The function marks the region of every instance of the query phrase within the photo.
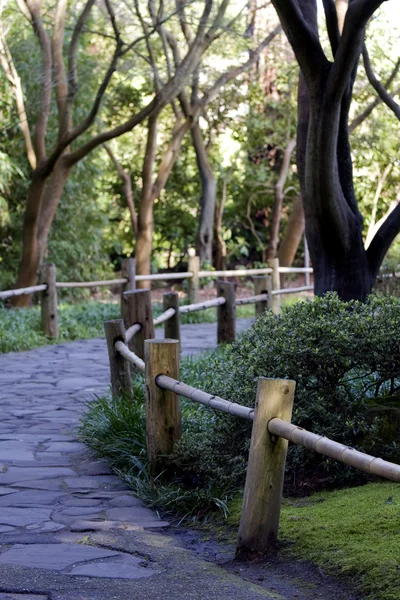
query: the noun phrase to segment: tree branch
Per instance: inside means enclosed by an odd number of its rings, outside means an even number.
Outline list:
[[[108,144],[104,144],[104,148],[105,148],[111,160],[112,161],[123,184],[124,193],[130,215],[131,221],[132,229],[136,237],[137,234],[137,218],[135,206],[134,198],[132,190],[132,184],[130,175],[125,171],[113,152],[111,148]]]
[[[59,139],[62,134],[67,100],[68,86],[63,54],[63,48],[65,25],[65,17],[67,5],[67,0],[59,0],[57,4],[55,15],[53,34],[51,42],[54,76],[55,81],[56,99],[58,109],[59,129]]]
[[[51,83],[52,67],[51,46],[49,38],[43,24],[41,17],[41,9],[40,0],[25,0],[25,4],[31,16],[31,21],[34,32],[38,40],[41,53],[41,90],[39,108],[33,139],[36,156],[38,164],[46,158],[46,150],[45,137],[46,133],[51,101]]]
[[[385,103],[395,115],[399,121],[400,119],[400,104],[397,103],[392,96],[387,90],[387,86],[385,86],[378,80],[373,71],[367,49],[365,43],[362,51],[365,70],[369,81],[372,86],[378,94],[383,103]],[[400,67],[400,59],[398,59],[394,71],[396,75]]]
[[[340,35],[338,19],[334,0],[323,0],[324,9],[327,28],[329,38],[333,56],[335,57],[340,41]]]
[[[306,13],[306,8],[303,4],[303,13],[297,0],[271,0],[277,12],[284,30],[296,56],[299,65],[308,84],[312,82],[319,74],[322,68],[328,64],[327,58],[324,53],[319,40],[316,17],[316,6],[315,1],[308,5],[308,12]]]
[[[373,239],[366,252],[373,278],[375,277],[388,250],[393,241],[400,231],[400,202],[390,214],[378,230]]]

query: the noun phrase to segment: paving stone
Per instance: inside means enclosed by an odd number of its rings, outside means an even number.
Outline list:
[[[52,442],[47,446],[46,451],[53,453],[62,453],[66,452],[70,453],[72,452],[74,453],[82,451],[88,451],[88,447],[83,444],[76,442]]]
[[[43,490],[56,491],[60,490],[67,489],[67,487],[63,479],[59,478],[53,478],[55,479],[39,480],[32,480],[12,483],[12,488],[21,488],[38,489]]]
[[[80,562],[106,558],[118,556],[119,553],[91,546],[80,544],[61,543],[59,544],[18,544],[14,545],[0,555],[0,564],[17,565],[25,567],[31,567],[61,571]]]
[[[93,507],[85,507],[73,506],[61,510],[58,514],[68,516],[81,516],[90,515],[94,513],[94,512],[98,514],[99,510],[93,510]]]
[[[132,580],[150,577],[157,574],[159,572],[152,569],[141,566],[142,561],[136,557],[128,556],[122,562],[110,561],[105,561],[80,565],[73,568],[69,573],[71,575],[76,575],[92,577],[98,577],[116,579],[128,579]]]
[[[36,523],[40,523],[46,520],[50,520],[50,516],[52,511],[51,509],[28,507],[30,508],[3,507],[0,513],[0,524],[7,525],[24,526]]]
[[[62,504],[66,506],[83,507],[95,507],[101,505],[101,501],[93,499],[85,498],[69,497],[65,497],[65,499],[61,501]]]
[[[99,487],[97,481],[90,477],[84,476],[82,477],[65,478],[65,482],[68,487],[72,489],[84,488],[89,489],[95,489]]]
[[[125,495],[121,496],[118,496],[111,499],[109,503],[109,506],[116,507],[124,507],[139,506],[143,506],[143,504],[139,499],[129,495]]]
[[[75,475],[75,472],[71,469],[63,467],[37,467],[35,466],[31,468],[13,467],[9,468],[6,473],[0,473],[0,484],[10,484],[32,480],[37,480],[50,479],[58,477],[70,477]]]
[[[48,596],[40,594],[41,595],[33,594],[24,594],[4,593],[0,593],[0,600],[48,600]]]
[[[69,377],[64,379],[60,379],[56,384],[57,389],[84,389],[90,387],[97,388],[98,390],[99,385],[99,381],[93,378],[85,377],[75,377],[73,378]]]
[[[57,502],[59,498],[63,497],[66,493],[60,492],[45,491],[35,490],[31,490],[16,492],[13,494],[0,497],[0,506],[11,506],[18,507],[30,505],[53,505]]]
[[[108,510],[106,512],[108,517],[112,520],[118,520],[126,522],[131,522],[140,524],[141,521],[152,521],[157,519],[155,513],[151,510],[142,506],[138,506],[136,507],[126,507],[106,509]]]

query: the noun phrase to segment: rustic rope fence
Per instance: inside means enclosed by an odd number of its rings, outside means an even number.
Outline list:
[[[254,408],[243,406],[187,385],[179,379],[179,339],[167,339],[162,340],[146,339],[143,346],[144,359],[130,350],[126,344],[125,328],[122,320],[105,322],[108,347],[113,396],[123,393],[129,395],[133,383],[127,374],[132,367],[144,373],[146,386],[146,429],[147,453],[150,469],[157,474],[163,470],[167,456],[173,452],[174,444],[180,437],[182,428],[181,419],[180,396],[235,417],[253,421],[252,432],[241,516],[238,534],[237,555],[268,552],[274,547],[277,540],[288,441],[300,445],[351,466],[391,481],[400,482],[400,466],[363,453],[298,427],[291,422],[295,390],[295,381],[259,378]],[[224,286],[218,288],[226,294],[210,302],[219,309],[232,302]],[[168,308],[162,316],[165,324],[172,318],[176,318],[181,310]],[[132,332],[133,339],[142,331],[143,323],[136,323],[127,330]],[[251,297],[253,302],[265,302],[264,295]],[[206,303],[198,303],[191,306],[197,311]],[[137,295],[136,301],[145,303],[144,297]],[[132,299],[136,294],[129,293]],[[234,285],[221,282],[226,286]]]

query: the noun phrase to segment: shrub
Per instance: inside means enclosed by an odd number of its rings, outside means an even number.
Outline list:
[[[234,344],[223,352],[209,356],[206,369],[197,376],[197,386],[221,397],[249,406],[254,404],[258,377],[288,378],[296,381],[296,393],[293,422],[307,429],[384,458],[395,460],[400,456],[395,444],[387,443],[380,438],[380,418],[371,416],[368,410],[370,405],[396,396],[400,388],[400,305],[396,300],[371,298],[366,304],[355,302],[342,303],[335,294],[331,294],[310,302],[303,302],[284,308],[282,314],[277,317],[267,312]],[[174,459],[175,464],[185,472],[185,480],[192,478],[195,485],[217,483],[221,490],[235,489],[243,484],[252,424],[216,412],[205,428],[200,424],[191,424],[178,447]],[[290,446],[288,456],[286,482],[292,493],[304,493],[315,488],[359,483],[365,480],[364,474],[298,446]]]

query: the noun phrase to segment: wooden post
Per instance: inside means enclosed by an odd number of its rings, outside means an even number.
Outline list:
[[[268,423],[272,418],[277,417],[290,422],[294,400],[295,382],[290,380],[284,380],[260,378],[258,384],[254,418],[241,517],[238,536],[237,555],[245,555],[249,553],[264,553],[271,549],[276,542],[279,523],[282,491],[288,442],[282,438],[276,438],[268,432]]]
[[[253,278],[254,284],[254,291],[255,295],[266,294],[268,293],[268,289],[269,283],[267,274],[262,276],[256,276]],[[268,302],[266,299],[265,301],[257,302],[255,304],[255,315],[258,316],[262,314],[267,310],[268,306]]]
[[[193,277],[188,280],[188,298],[189,304],[196,303],[200,301],[199,296],[199,281],[200,259],[198,256],[189,256],[188,265],[188,271],[193,273]]]
[[[272,293],[273,289],[272,280],[272,276],[268,274],[267,279],[267,292],[268,296],[267,301],[267,308],[272,311],[273,307],[273,297]]]
[[[115,348],[116,341],[124,341],[125,337],[125,327],[122,319],[104,321],[104,327],[108,350],[110,366],[110,375],[113,399],[122,393],[132,397],[132,382],[130,365]]]
[[[268,261],[269,265],[272,269],[272,284],[273,290],[279,290],[280,288],[279,262],[279,258],[275,258]],[[272,309],[275,315],[280,313],[281,295],[274,295],[272,298]]]
[[[169,292],[163,294],[163,312],[170,308],[175,308],[175,315],[166,321],[164,325],[164,334],[165,338],[174,339],[178,340],[180,343],[180,323],[179,300],[179,295],[175,292]]]
[[[51,338],[58,338],[58,325],[57,302],[56,273],[56,269],[54,264],[43,264],[41,268],[40,277],[40,284],[47,284],[47,289],[42,292],[40,296],[41,310],[41,323],[45,335]]]
[[[135,281],[136,273],[136,260],[133,258],[126,258],[122,260],[121,273],[122,277],[126,277],[128,281],[121,286],[121,315],[123,319],[124,317],[125,304],[123,300],[123,294],[127,291],[131,291],[136,289],[136,279]]]
[[[231,343],[235,341],[236,333],[236,284],[231,282],[221,281],[217,281],[217,297],[223,296],[227,300],[224,304],[217,306],[217,344],[227,343]]]
[[[124,292],[123,297],[124,308],[123,313],[125,325],[126,329],[137,323],[141,324],[141,329],[132,339],[129,344],[130,349],[141,358],[144,359],[144,340],[155,338],[152,312],[151,297],[151,291],[148,289],[140,289],[130,291]]]
[[[164,390],[157,385],[156,379],[159,374],[167,375],[175,379],[179,379],[179,341],[170,339],[160,340],[151,339],[145,341],[145,361],[146,369],[145,373],[146,391],[146,425],[147,453],[150,466],[153,471],[162,469],[165,456],[170,455],[173,451],[174,442],[181,437],[181,412],[179,398],[176,394],[170,391]]]

